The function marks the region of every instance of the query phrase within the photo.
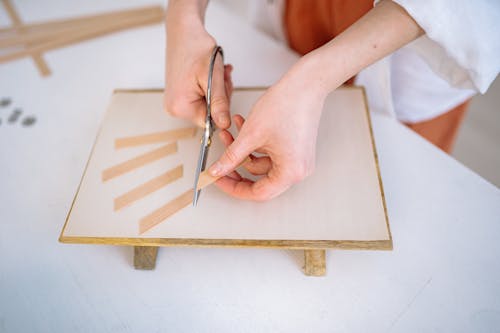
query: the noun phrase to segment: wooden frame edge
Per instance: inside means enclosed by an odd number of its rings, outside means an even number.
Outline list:
[[[187,247],[221,247],[244,248],[252,247],[261,248],[267,248],[298,249],[302,250],[313,249],[333,249],[356,250],[392,250],[392,240],[386,240],[363,241],[341,240],[337,241],[325,240],[256,240],[234,239],[201,239],[167,238],[148,238],[94,237],[66,236],[61,236],[59,242],[70,244],[90,244],[111,245],[136,246]]]
[[[390,227],[386,201],[381,174],[378,157],[378,154],[375,141],[371,117],[368,105],[368,101],[365,88],[362,86],[357,86],[362,92],[363,97],[365,106],[365,110],[368,121],[370,134],[371,139],[372,143],[374,158],[376,166],[377,175],[379,183],[379,188],[382,200],[383,207],[386,224],[387,229],[389,236],[389,240],[391,244],[391,249],[393,248],[393,244],[392,233]]]
[[[155,93],[162,92],[165,90],[162,88],[150,88],[142,89],[122,88],[118,88],[113,90],[113,94],[118,93]],[[241,87],[236,87],[232,90],[235,91],[256,91],[265,90],[269,88],[269,86],[249,86],[247,87],[243,86]],[[355,87],[341,86],[340,89],[345,89],[358,88],[358,86]]]

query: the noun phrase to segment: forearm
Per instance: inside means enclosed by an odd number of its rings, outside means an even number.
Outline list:
[[[185,59],[190,57],[201,49],[211,49],[216,42],[206,31],[204,27],[204,18],[208,0],[169,0],[166,16],[166,33],[167,59]],[[167,77],[171,77],[168,72],[172,69],[167,60]]]
[[[166,22],[167,26],[176,26],[180,24],[186,24],[194,26],[203,26],[204,22],[206,8],[209,0],[169,0],[166,15]]]
[[[397,4],[389,0],[384,0],[350,27],[328,43],[303,57],[292,71],[297,70],[316,82],[310,83],[325,95],[356,74],[364,68],[390,54],[425,33],[405,10]]]

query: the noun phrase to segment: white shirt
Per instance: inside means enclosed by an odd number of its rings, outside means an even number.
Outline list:
[[[393,0],[404,8],[424,30],[426,34],[389,56],[366,68],[357,75],[356,84],[365,86],[371,111],[391,114],[401,121],[413,123],[431,119],[450,110],[478,92],[484,93],[498,74],[500,67],[500,0],[481,0],[477,1],[459,0],[429,0],[424,2],[416,0]],[[255,26],[278,40],[285,41],[285,35],[283,29],[284,0],[258,0],[253,2],[251,18]]]

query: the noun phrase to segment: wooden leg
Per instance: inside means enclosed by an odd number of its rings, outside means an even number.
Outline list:
[[[305,264],[304,269],[305,274],[309,276],[324,276],[326,273],[326,251],[321,249],[317,250],[304,250],[304,260]]]
[[[134,265],[135,269],[147,270],[151,270],[155,268],[156,260],[158,251],[158,247],[154,246],[134,246]]]

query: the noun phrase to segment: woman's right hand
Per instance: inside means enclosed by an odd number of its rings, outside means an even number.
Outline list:
[[[164,103],[165,110],[170,114],[177,117],[190,120],[199,126],[203,128],[206,115],[206,94],[210,57],[213,49],[216,45],[215,39],[207,33],[203,25],[202,19],[197,12],[189,9],[183,2],[173,1],[168,5],[166,23],[167,31],[166,69]],[[232,91],[231,73],[232,69],[231,65],[224,66],[222,57],[218,55],[214,67],[212,87],[212,117],[218,128],[227,129],[231,123],[229,112],[229,102]]]

